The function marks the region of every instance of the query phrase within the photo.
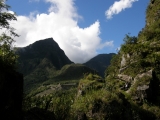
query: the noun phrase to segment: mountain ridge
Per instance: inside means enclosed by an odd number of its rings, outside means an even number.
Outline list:
[[[99,54],[96,56],[92,58],[88,61],[85,63],[83,64],[91,68],[92,69],[94,69],[98,71],[100,76],[103,77],[104,77],[104,73],[106,69],[110,64],[110,62],[113,56],[117,54],[114,53],[111,53],[107,54]]]
[[[23,48],[17,48],[17,50],[16,52],[19,57],[18,59],[18,63],[20,64],[16,65],[19,67],[18,71],[24,74],[24,87],[25,91],[29,91],[42,85],[43,84],[51,84],[57,81],[62,82],[60,81],[73,80],[79,80],[83,77],[85,73],[93,73],[98,74],[98,72],[89,68],[84,65],[80,64],[75,64],[71,61],[69,59],[65,54],[65,53],[53,39],[54,38],[48,38],[46,39],[37,41],[34,43],[27,46]]]

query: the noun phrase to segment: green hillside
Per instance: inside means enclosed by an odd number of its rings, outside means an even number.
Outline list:
[[[64,52],[52,38],[48,38],[48,39],[41,40],[34,43],[26,47],[22,48],[17,48],[16,52],[19,57],[18,60],[18,71],[22,73],[24,76],[24,91],[27,93],[35,91],[41,86],[45,85],[61,83],[65,81],[77,81],[74,83],[77,83],[84,75],[84,73],[97,73],[97,72],[89,68],[84,65],[79,64],[75,64],[68,59]],[[49,88],[46,85],[45,88]]]
[[[86,93],[80,95],[75,100],[72,106],[73,111],[73,119],[81,118],[82,119],[107,120],[155,120],[160,119],[160,53],[160,46],[159,42],[160,34],[160,0],[151,0],[146,11],[146,24],[144,28],[140,31],[138,36],[133,36],[127,35],[124,39],[124,44],[122,44],[121,48],[117,55],[115,55],[111,61],[111,65],[106,69],[105,74],[105,81],[104,86],[100,89],[96,89],[94,88],[89,90],[83,90],[88,83],[86,78],[80,81],[78,89],[81,93]],[[94,81],[94,79],[91,80]]]
[[[151,0],[146,11],[146,24],[144,28],[140,31],[138,36],[134,36],[126,35],[124,41],[118,54],[113,57],[109,66],[105,71],[105,80],[99,76],[95,74],[85,74],[83,78],[80,81],[77,88],[75,88],[63,91],[58,91],[49,95],[45,96],[41,96],[40,98],[32,96],[30,100],[32,100],[32,105],[26,103],[31,110],[36,106],[40,109],[45,109],[49,112],[52,112],[54,116],[53,118],[57,120],[64,120],[62,119],[71,120],[160,120],[160,53],[160,44],[159,40],[160,36],[160,0]]]

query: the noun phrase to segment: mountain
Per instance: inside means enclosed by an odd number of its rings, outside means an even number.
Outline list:
[[[22,48],[17,48],[16,52],[19,57],[18,60],[18,71],[21,72],[24,76],[24,89],[25,91],[29,91],[40,86],[44,83],[45,84],[51,84],[56,81],[74,80],[78,80],[83,77],[84,73],[90,72],[92,73],[96,73],[95,71],[83,65],[77,64],[75,64],[71,61],[69,59],[65,54],[64,52],[52,38],[47,38],[49,39],[40,40],[26,47]]]
[[[53,39],[54,38],[49,38],[47,39],[41,40],[29,45],[29,46],[22,48],[17,48],[17,53],[19,56],[18,60],[19,62],[19,71],[20,71],[25,75],[26,75],[34,71],[38,65],[42,65],[46,64],[46,60],[49,66],[53,65],[55,70],[57,70],[61,69],[64,65],[73,63],[73,62],[69,60],[69,59],[65,54],[64,52]]]
[[[144,28],[140,31],[137,37],[128,35],[124,39],[124,44],[121,45],[121,48],[118,53],[112,59],[110,64],[105,71],[105,80],[99,76],[94,74],[85,74],[83,78],[79,82],[77,88],[71,89],[67,91],[60,91],[55,93],[51,93],[46,96],[41,97],[34,96],[34,102],[31,98],[32,104],[28,103],[26,109],[34,109],[33,105],[46,110],[53,113],[54,117],[52,119],[56,118],[58,120],[68,119],[73,120],[90,120],[88,119],[97,120],[160,120],[160,0],[151,0],[146,11],[146,24]],[[33,112],[37,114],[37,111]],[[42,111],[42,115],[45,115]]]
[[[111,53],[107,54],[100,54],[89,60],[88,62],[84,63],[84,65],[85,65],[91,68],[92,69],[96,69],[94,70],[98,71],[100,76],[104,77],[104,73],[106,69],[110,64],[111,58],[112,60],[113,55],[115,55],[115,53]]]

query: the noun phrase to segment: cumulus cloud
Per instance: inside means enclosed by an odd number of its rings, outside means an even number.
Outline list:
[[[121,0],[119,1],[115,1],[113,5],[111,6],[110,7],[105,13],[105,14],[107,18],[107,19],[111,19],[114,14],[119,14],[121,11],[126,9],[127,8],[131,8],[133,3],[139,0]]]
[[[39,40],[52,37],[59,45],[65,52],[68,57],[74,62],[78,63],[82,63],[85,62],[97,54],[97,49],[101,49],[105,47],[109,47],[114,45],[112,41],[104,42],[106,43],[101,43],[101,38],[99,37],[100,33],[100,24],[98,20],[89,26],[85,28],[80,28],[78,25],[78,19],[82,17],[78,15],[73,0],[47,0],[45,1],[51,3],[51,5],[48,10],[48,13],[42,13],[40,14],[36,12],[32,12],[29,16],[18,16],[17,18],[17,22],[11,22],[12,26],[16,29],[16,32],[21,36],[18,38],[16,38],[16,42],[15,45],[19,47],[23,47],[28,45],[36,41],[37,40]]]

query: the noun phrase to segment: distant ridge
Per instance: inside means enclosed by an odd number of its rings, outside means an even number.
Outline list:
[[[83,64],[91,68],[92,69],[94,69],[99,72],[99,74],[103,77],[104,77],[104,73],[106,69],[110,64],[110,62],[112,58],[113,55],[115,55],[115,53],[111,53],[107,54],[100,54],[89,60],[89,61]]]

